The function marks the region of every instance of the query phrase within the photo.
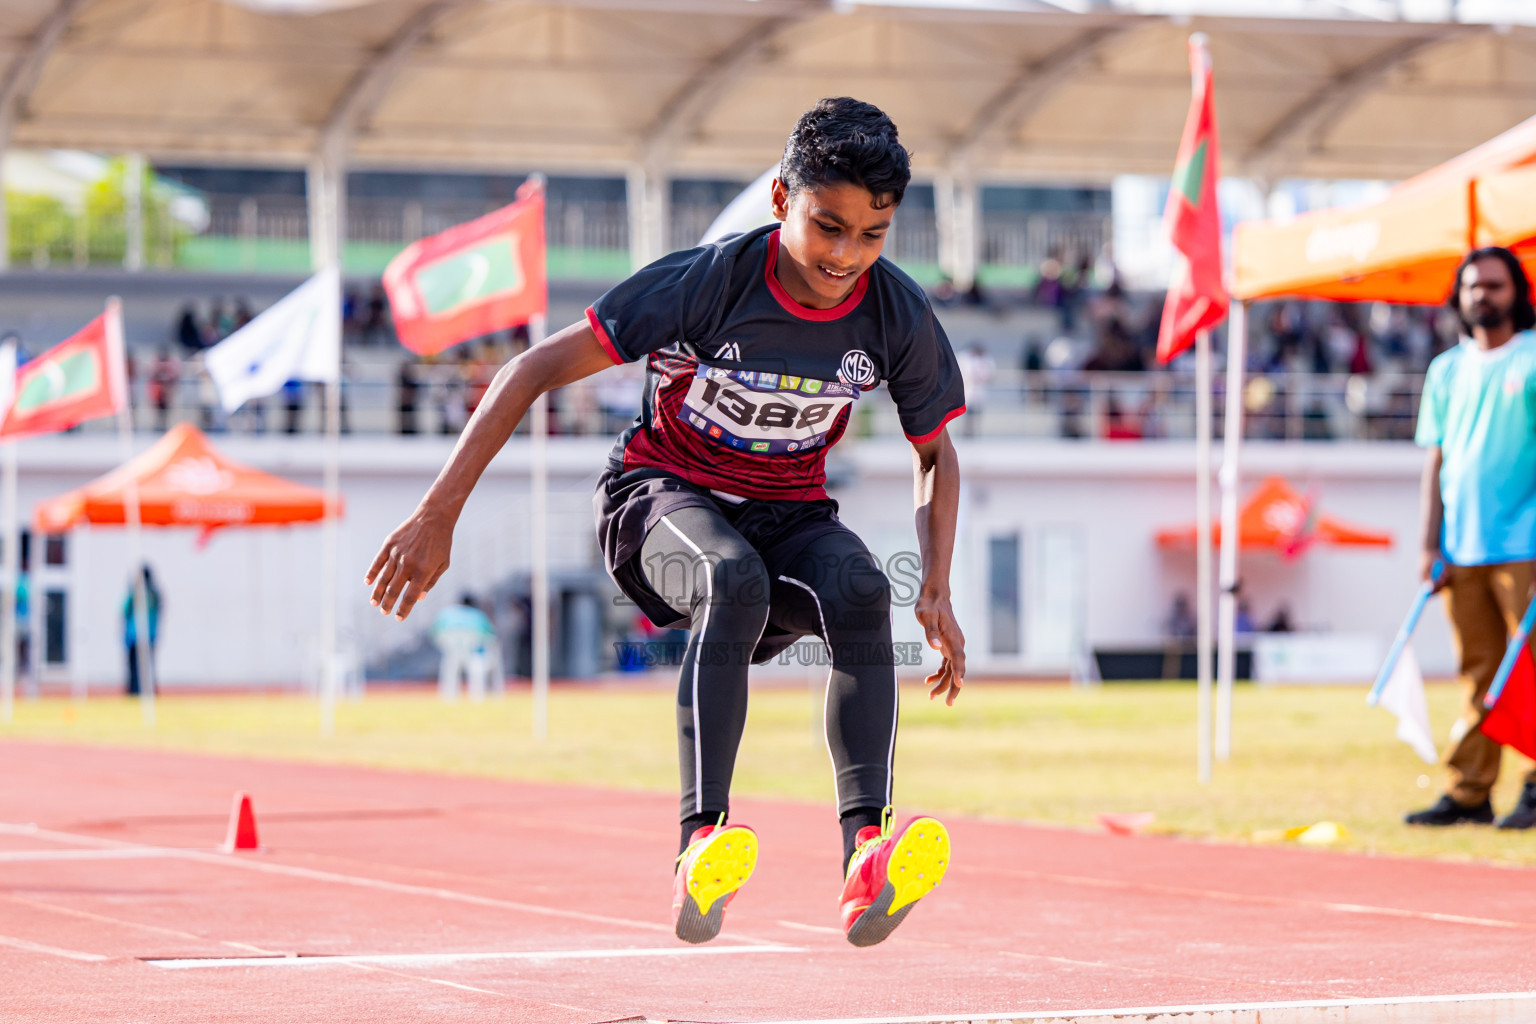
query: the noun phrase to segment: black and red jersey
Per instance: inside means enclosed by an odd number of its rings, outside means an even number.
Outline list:
[[[897,407],[904,432],[914,442],[929,440],[964,409],[963,389],[955,355],[921,288],[883,257],[859,278],[848,298],[833,309],[808,309],[791,298],[774,275],[780,238],[774,226],[663,257],[604,294],[586,313],[592,329],[615,363],[648,358],[642,410],[635,423],[620,436],[609,461],[616,473],[647,466],[664,469],[694,484],[749,498],[803,500],[825,498],[825,454],[844,434],[856,400],[884,380]]]

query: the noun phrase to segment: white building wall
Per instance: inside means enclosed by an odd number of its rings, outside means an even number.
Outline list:
[[[1194,519],[1193,452],[1188,442],[1029,442],[957,440],[965,481],[953,586],[973,672],[1064,674],[1086,646],[1156,641],[1175,592],[1194,590],[1193,553],[1158,550],[1153,532]],[[319,615],[320,531],[316,526],[222,531],[199,551],[192,530],[146,530],[145,548],[165,599],[159,670],[164,685],[297,684],[313,679]],[[1322,511],[1356,523],[1392,530],[1398,541],[1390,551],[1315,548],[1292,562],[1264,552],[1244,556],[1241,573],[1256,617],[1265,622],[1283,600],[1304,629],[1374,635],[1385,646],[1410,600],[1416,570],[1417,486],[1422,454],[1408,444],[1254,444],[1245,447],[1245,492],[1263,475],[1284,474],[1300,491],[1315,487]],[[381,540],[411,511],[449,454],[450,439],[343,438],[342,627],[365,657],[414,643],[437,607],[466,589],[481,591],[528,567],[526,439],[515,438],[489,468],[458,526],[452,567],[410,622],[398,625],[369,607],[362,577]],[[121,528],[78,530],[64,571],[35,565],[34,610],[50,585],[71,591],[70,667],[52,673],[60,682],[79,672],[93,686],[118,686],[124,676],[120,610],[128,575]],[[848,439],[834,452],[843,517],[883,560],[916,547],[912,523],[911,449],[900,441]],[[601,566],[592,526],[591,494],[610,445],[606,439],[551,439],[551,564],[554,569]],[[24,517],[37,501],[90,480],[116,465],[114,440],[90,435],[47,438],[21,444],[21,494]],[[1023,651],[1016,655],[989,654],[987,537],[1015,532],[1020,535]],[[229,456],[302,482],[320,484],[322,451],[315,437],[216,437]],[[1447,629],[1438,604],[1421,626],[1416,647],[1427,672],[1443,675],[1454,669]],[[921,640],[909,608],[896,611],[896,639]]]

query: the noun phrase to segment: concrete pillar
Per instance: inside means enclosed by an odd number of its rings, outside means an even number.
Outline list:
[[[131,272],[141,271],[145,264],[145,208],[144,183],[146,164],[143,154],[133,153],[126,157],[124,175],[124,196],[125,204],[124,217],[125,237],[124,268]]]
[[[672,249],[668,238],[670,182],[655,163],[637,162],[627,170],[627,197],[632,272],[659,258]]]
[[[0,272],[10,269],[9,230],[8,206],[6,202],[4,172],[5,157],[9,147],[10,133],[10,118],[7,112],[0,108]]]
[[[317,271],[334,262],[340,264],[343,256],[346,236],[346,169],[344,156],[335,147],[323,147],[320,153],[312,159],[307,168],[306,193],[308,207],[311,266]]]
[[[967,173],[952,169],[939,174],[934,183],[936,222],[938,237],[938,253],[941,270],[950,278],[957,291],[968,291],[975,282],[978,264],[980,237],[980,191],[974,179]]]

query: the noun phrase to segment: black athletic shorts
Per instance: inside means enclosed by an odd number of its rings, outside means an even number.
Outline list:
[[[598,537],[608,572],[624,595],[634,602],[653,624],[661,628],[690,628],[690,613],[673,608],[650,587],[637,561],[646,535],[665,515],[683,507],[697,506],[715,509],[761,554],[768,565],[787,565],[814,540],[825,534],[849,530],[837,517],[838,504],[830,498],[804,501],[745,498],[739,502],[722,498],[661,468],[639,468],[618,474],[610,466],[600,479],[594,498]],[[753,652],[752,662],[762,664],[793,644],[802,634],[782,632],[770,622]]]

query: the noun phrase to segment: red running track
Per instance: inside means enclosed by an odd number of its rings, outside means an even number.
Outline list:
[[[676,801],[664,795],[288,763],[11,742],[0,748],[0,945],[0,1021],[312,1022],[533,1021],[552,1024],[622,1020],[751,1021],[845,1018],[982,1018],[1087,1008],[1249,1003],[1536,991],[1536,874],[1494,867],[1106,835],[950,818],[955,864],[943,888],[915,910],[891,941],[868,951],[847,946],[837,925],[838,833],[829,808],[743,799],[735,817],[760,831],[759,873],[731,907],[722,937],[698,951],[675,941],[668,926]],[[253,793],[264,850],[235,856],[216,852],[233,791]]]

